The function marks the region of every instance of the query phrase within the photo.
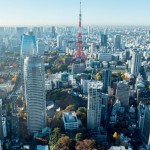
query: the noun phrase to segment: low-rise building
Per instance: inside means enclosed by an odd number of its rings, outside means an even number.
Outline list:
[[[80,64],[73,63],[71,69],[71,71],[73,74],[82,73],[84,72],[86,67],[84,63],[78,63]]]
[[[45,80],[45,90],[47,91],[48,90],[52,90],[52,84],[51,80]]]
[[[79,127],[79,122],[77,117],[74,111],[69,111],[71,112],[63,112],[62,120],[63,120],[65,130],[69,130],[78,129]]]
[[[7,83],[0,84],[0,97],[3,98],[7,95],[7,93],[11,92],[14,86],[13,84],[12,86],[10,82],[9,82]]]
[[[110,53],[99,53],[98,55],[98,59],[101,61],[112,61],[112,54]]]

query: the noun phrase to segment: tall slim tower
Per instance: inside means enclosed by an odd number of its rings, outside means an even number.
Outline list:
[[[137,78],[138,73],[139,74],[141,63],[141,56],[138,52],[134,52],[132,58],[132,63],[131,70],[131,74],[135,75]]]
[[[56,36],[55,26],[52,26],[51,31],[52,38],[55,38]]]
[[[108,38],[106,34],[102,34],[101,37],[101,46],[103,46],[107,47],[107,40]]]
[[[80,6],[79,21],[79,25],[78,34],[78,38],[76,44],[76,49],[73,55],[74,59],[80,59],[84,62],[86,58],[85,53],[82,46],[82,30],[81,17],[82,17],[81,10],[81,0],[80,2]]]
[[[45,89],[44,70],[44,63],[42,59],[42,58],[35,56],[31,57],[26,57],[24,61],[24,78],[25,96],[27,108],[27,125],[28,131],[32,133],[42,130],[46,125],[46,102]]]
[[[24,63],[24,59],[27,57],[34,56],[34,54],[37,54],[37,50],[36,39],[35,34],[34,36],[33,32],[29,32],[27,33],[22,35],[21,42],[20,57],[20,62],[21,78],[21,82],[23,90],[24,90],[24,81],[23,76],[24,72],[23,69]]]
[[[102,101],[102,97],[103,83],[100,81],[91,81],[90,83],[89,81],[88,88],[89,88],[88,91],[88,100],[87,115],[87,125],[88,129],[99,129],[101,124],[101,113]]]
[[[121,35],[115,35],[114,40],[114,47],[117,49],[121,49]]]
[[[111,86],[111,79],[112,71],[109,69],[105,69],[107,70],[103,70],[102,75],[103,89],[104,92],[107,92],[108,91],[108,87]]]

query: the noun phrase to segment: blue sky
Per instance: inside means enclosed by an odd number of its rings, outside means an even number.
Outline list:
[[[0,26],[6,25],[10,26],[15,25],[72,25],[78,25],[79,4],[79,0],[0,0]],[[82,0],[82,24],[85,25],[150,25],[150,0]]]

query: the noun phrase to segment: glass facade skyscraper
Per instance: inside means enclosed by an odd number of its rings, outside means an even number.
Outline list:
[[[21,44],[21,52],[20,53],[21,57],[30,56],[32,56],[37,53],[36,39],[34,35],[33,36],[33,32],[29,32],[28,34],[24,34],[22,37]]]
[[[121,35],[116,35],[114,38],[114,45],[115,49],[121,49]]]
[[[107,38],[108,40],[107,35],[103,34],[102,34],[101,37],[101,46],[103,46],[107,47]]]
[[[102,71],[102,76],[103,88],[103,92],[107,92],[108,91],[108,87],[112,86],[111,85],[111,79],[112,71],[108,69]]]
[[[137,77],[139,73],[141,64],[141,56],[138,52],[134,52],[132,56],[132,60],[131,73],[132,74]]]

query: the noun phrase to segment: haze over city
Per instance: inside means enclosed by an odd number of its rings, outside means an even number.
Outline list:
[[[0,150],[150,150],[150,29],[149,10],[150,2],[146,0],[52,0],[0,0]]]
[[[79,9],[79,0],[42,0],[0,0],[1,5],[0,6],[0,26],[20,26],[25,25],[23,26],[46,25],[77,25]],[[149,15],[150,13],[149,7],[150,5],[150,1],[148,0],[104,0],[106,1],[98,0],[83,0],[82,3],[83,25],[88,25],[150,25]]]

